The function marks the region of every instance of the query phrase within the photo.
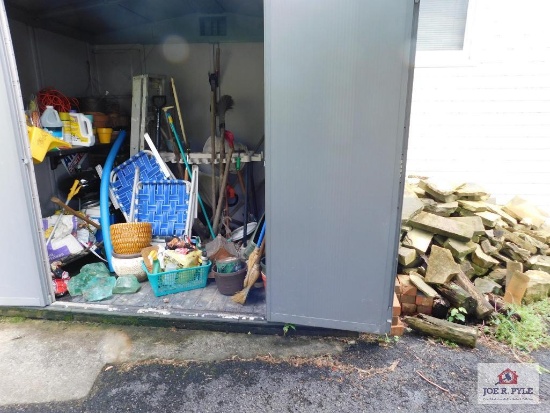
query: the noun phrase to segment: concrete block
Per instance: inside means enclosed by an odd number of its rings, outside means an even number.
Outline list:
[[[425,198],[421,200],[424,204],[424,211],[432,213],[439,216],[448,217],[455,212],[458,207],[458,202],[441,203],[429,198]]]
[[[481,246],[477,246],[476,250],[472,254],[471,258],[473,263],[481,267],[489,269],[495,266],[499,265],[499,261],[484,253]]]
[[[413,248],[420,253],[425,254],[429,247],[432,241],[434,234],[420,229],[413,229],[406,234],[402,242],[402,246]]]
[[[499,215],[504,222],[513,227],[513,226],[517,225],[517,220],[513,217],[505,212],[500,206],[490,203],[485,203],[486,207],[488,211]]]
[[[528,265],[531,270],[538,270],[550,273],[550,256],[539,255],[535,255],[535,256],[530,257],[527,262]]]
[[[474,232],[473,228],[469,225],[447,218],[424,212],[422,212],[410,220],[410,225],[414,228],[416,228],[436,234],[443,235],[455,239],[466,242],[472,239]]]
[[[512,261],[507,263],[506,268],[506,281],[505,286],[507,287],[514,273],[523,273],[523,264],[520,262],[514,261]]]
[[[489,193],[485,189],[478,185],[474,183],[465,183],[455,189],[455,194],[461,198],[466,197],[474,199],[486,199],[489,197]]]
[[[488,239],[483,239],[480,244],[482,251],[486,254],[490,256],[498,253],[499,249],[492,244],[491,243]]]
[[[475,278],[474,283],[475,287],[483,294],[492,293],[501,296],[503,295],[503,291],[501,286],[492,280],[487,277]]]
[[[481,217],[474,215],[470,216],[452,217],[450,218],[457,221],[471,226],[472,228],[473,226],[474,236],[478,235],[481,236],[485,235],[485,231],[486,231],[482,220]]]
[[[477,249],[478,245],[471,241],[464,242],[449,238],[444,242],[443,247],[449,250],[453,256],[457,259],[461,260],[468,255],[472,253]]]
[[[401,218],[401,223],[406,225],[409,220],[420,212],[424,209],[424,203],[415,195],[414,197],[410,196],[403,196],[403,202]]]
[[[449,250],[436,246],[432,246],[431,253],[429,258],[426,276],[424,281],[427,283],[436,284],[445,284],[452,280],[456,274],[460,271],[460,267],[454,260]]]
[[[480,212],[488,210],[484,202],[476,201],[459,200],[458,203],[461,208],[474,212]]]
[[[415,249],[406,247],[400,246],[398,250],[398,261],[402,266],[407,267],[414,263],[416,261],[418,254],[417,256],[417,252]]]
[[[481,212],[474,212],[475,215],[481,217],[483,223],[486,227],[493,228],[503,221],[501,219],[499,215],[488,211],[483,211]]]
[[[470,279],[472,279],[475,274],[475,271],[473,267],[469,261],[466,260],[460,263],[460,267],[463,273]]]
[[[495,282],[501,286],[505,286],[507,270],[502,268],[496,268],[486,275],[486,279],[487,278]]]
[[[497,229],[499,233],[505,239],[503,240],[509,241],[521,248],[528,251],[531,254],[537,254],[537,247],[514,233],[507,230],[507,229],[499,227]]]
[[[527,303],[530,303],[536,301],[542,300],[550,295],[550,274],[543,271],[535,270],[530,270],[525,272],[525,274],[529,279],[523,300]]]
[[[540,227],[548,219],[543,212],[535,205],[525,200],[520,197],[516,196],[510,201],[502,207],[504,211],[516,218],[521,222],[525,222],[526,224],[535,226],[536,227]]]
[[[512,242],[506,242],[502,250],[501,249],[502,253],[507,255],[516,261],[522,262],[526,262],[530,258],[531,254],[528,250],[521,248]]]
[[[477,276],[477,277],[486,275],[489,271],[491,269],[483,267],[482,267],[472,262],[470,262],[471,265],[474,271],[474,275],[471,277]]]

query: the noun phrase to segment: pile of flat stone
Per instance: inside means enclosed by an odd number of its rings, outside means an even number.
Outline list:
[[[520,303],[538,300],[550,296],[550,226],[546,222],[550,219],[545,212],[526,200],[516,197],[504,205],[497,205],[486,191],[476,184],[466,183],[453,184],[426,178],[409,178],[405,186],[402,215],[401,235],[398,253],[398,279],[396,283],[396,293],[402,304],[402,314],[415,314],[419,309],[425,314],[433,314],[426,304],[433,302],[439,305],[438,315],[444,317],[440,300],[450,308],[464,305],[468,307],[469,314],[484,318],[488,315],[488,302],[494,307],[496,302]],[[417,289],[420,298],[411,296],[411,280]]]

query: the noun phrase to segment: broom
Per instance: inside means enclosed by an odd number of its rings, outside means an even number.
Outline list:
[[[237,303],[244,305],[250,290],[255,283],[258,279],[260,275],[260,267],[259,263],[265,249],[265,242],[264,238],[266,225],[264,221],[258,242],[261,246],[256,248],[250,255],[247,263],[248,269],[247,274],[244,281],[244,289],[238,292],[232,296],[232,300]]]

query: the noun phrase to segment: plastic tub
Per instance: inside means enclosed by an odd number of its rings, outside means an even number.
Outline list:
[[[243,285],[244,281],[247,271],[246,267],[236,272],[228,273],[222,273],[216,272],[217,269],[214,265],[212,272],[214,274],[217,287],[219,292],[223,295],[233,295],[239,291],[243,289]]]

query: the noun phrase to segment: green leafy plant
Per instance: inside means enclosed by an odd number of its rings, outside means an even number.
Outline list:
[[[462,307],[458,307],[460,308],[452,308],[449,313],[447,320],[451,322],[458,322],[456,321],[463,323],[465,322],[465,317],[467,313],[466,309]]]
[[[440,338],[439,338],[435,340],[435,342],[440,344],[451,349],[454,349],[459,348],[459,345],[453,341],[451,340]]]
[[[286,323],[283,327],[283,335],[286,336],[289,332],[291,330],[296,331],[296,329],[295,325],[290,323]]]
[[[389,344],[393,343],[396,344],[399,342],[400,338],[399,336],[389,336],[387,333],[383,336],[379,336],[379,338],[378,340],[380,343]]]

